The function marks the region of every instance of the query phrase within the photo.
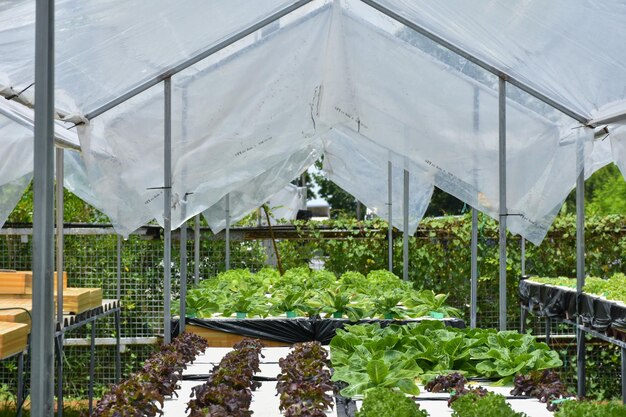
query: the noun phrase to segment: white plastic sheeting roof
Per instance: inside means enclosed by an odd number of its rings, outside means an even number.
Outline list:
[[[384,164],[371,164],[348,149],[358,149],[363,156],[370,145],[404,158],[413,178],[426,178],[422,192],[428,194],[434,184],[493,217],[498,215],[498,77],[384,15],[358,0],[317,0],[220,52],[173,76],[172,228],[178,227],[186,219],[220,203],[226,194],[247,189],[256,181],[269,185],[263,178],[280,178],[271,187],[281,187],[301,171],[312,154],[325,151],[322,140],[337,145],[332,153],[335,163],[354,164],[353,172],[371,172],[371,177],[387,179]],[[382,5],[487,63],[588,120],[611,116],[626,108],[626,78],[622,76],[626,54],[624,18],[626,7],[621,1],[499,1],[461,2],[379,0]],[[57,109],[75,120],[261,19],[295,2],[283,1],[222,1],[179,3],[163,0],[148,3],[67,0],[57,2]],[[593,131],[509,84],[507,88],[507,152],[509,229],[539,244],[582,168],[576,157],[585,156],[586,175],[613,159],[626,175],[624,128],[611,125],[610,147],[593,141]],[[154,217],[162,223],[163,133],[163,86],[158,84],[78,128],[88,181],[77,181],[111,219],[119,233],[127,234]],[[26,0],[0,3],[0,91],[20,91],[33,83],[34,5]],[[230,210],[266,200],[270,190],[235,201]],[[377,206],[385,199],[378,190],[362,197]],[[360,195],[364,184],[344,181],[341,186]],[[423,210],[413,206],[411,224],[417,224]],[[28,102],[29,89],[19,99]],[[362,139],[363,146],[351,144]]]

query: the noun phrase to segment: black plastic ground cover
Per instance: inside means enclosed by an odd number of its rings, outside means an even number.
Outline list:
[[[231,318],[217,319],[209,319],[187,318],[185,322],[189,325],[193,325],[209,329],[248,337],[265,339],[289,344],[312,341],[317,341],[324,345],[328,345],[338,329],[348,325],[372,323],[380,323],[382,327],[392,324],[401,325],[411,323],[420,323],[422,319],[398,320],[388,320],[366,319],[351,323],[348,319],[302,318],[283,319],[279,318],[259,319],[237,319]],[[439,320],[448,326],[458,328],[465,328],[464,320],[453,318]],[[174,321],[172,328],[174,333],[178,333],[178,321]]]
[[[605,332],[611,329],[622,332],[626,332],[626,305],[596,296],[584,293],[577,297],[576,290],[531,282],[527,280],[521,280],[519,284],[519,295],[521,303],[535,313],[547,317],[572,320],[579,316],[585,326],[597,331]]]

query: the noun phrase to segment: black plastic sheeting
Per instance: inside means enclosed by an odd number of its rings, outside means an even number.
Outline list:
[[[536,283],[525,280],[521,280],[518,289],[521,302],[533,312],[537,313],[542,316],[553,318],[563,318],[572,319],[577,315],[576,296],[576,292],[567,290],[563,288]]]
[[[317,341],[324,345],[328,345],[334,336],[337,329],[349,324],[379,323],[384,327],[391,324],[403,324],[420,322],[420,319],[402,320],[388,320],[366,319],[351,323],[348,319],[301,318],[235,319],[231,318],[217,319],[209,319],[187,318],[185,323],[213,330],[255,338],[258,338],[291,344],[310,341]],[[439,320],[448,326],[458,328],[465,328],[464,320],[453,318]],[[179,331],[178,321],[172,321],[173,336],[177,335]]]
[[[583,293],[578,296],[574,290],[521,280],[519,286],[520,302],[534,312],[547,317],[573,320],[579,316],[585,326],[598,331],[605,332],[611,328],[626,333],[626,306],[597,296]]]

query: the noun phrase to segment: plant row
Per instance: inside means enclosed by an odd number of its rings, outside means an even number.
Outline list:
[[[490,329],[458,329],[447,327],[439,321],[427,321],[420,323],[410,323],[406,325],[392,325],[383,328],[377,323],[373,324],[346,326],[346,330],[338,330],[330,345],[332,365],[334,369],[333,381],[343,381],[349,385],[340,392],[345,398],[360,395],[370,388],[379,387],[396,388],[407,394],[418,395],[419,391],[415,381],[427,382],[438,375],[458,371],[469,377],[483,377],[497,379],[499,384],[511,383],[515,375],[532,371],[560,367],[562,363],[557,352],[552,350],[544,343],[537,342],[533,336],[520,334],[513,331],[497,331]]]
[[[452,410],[452,417],[528,417],[526,413],[514,411],[503,395],[490,392],[483,388],[467,385],[467,379],[458,372],[446,375],[441,375],[426,384],[425,389],[431,392],[446,392],[451,394],[447,404]],[[512,395],[529,395],[535,397],[542,396],[554,399],[558,395],[561,401],[556,401],[549,409],[553,411],[559,405],[554,417],[626,417],[626,409],[623,405],[616,403],[597,403],[585,401],[566,401],[571,395],[566,391],[555,373],[549,371],[541,373],[536,372],[531,375],[517,378]],[[419,407],[412,398],[407,396],[397,389],[378,387],[367,391],[361,408],[354,417],[377,417],[382,416],[409,417],[428,417],[429,413]],[[557,387],[550,387],[552,382]]]
[[[286,357],[279,360],[281,372],[278,376],[277,389],[280,400],[280,411],[284,413],[285,417],[325,417],[327,411],[332,408],[332,397],[327,393],[333,389],[330,372],[326,366],[327,352],[319,342],[307,342],[294,345],[293,349]]]
[[[229,317],[236,313],[238,317],[254,317],[281,316],[294,317],[298,315],[312,317],[320,316],[340,318],[346,317],[353,321],[368,317],[376,317],[390,319],[412,318],[432,315],[438,317],[457,317],[461,314],[459,310],[446,305],[447,294],[435,294],[429,290],[417,290],[409,283],[401,280],[394,274],[385,270],[372,271],[366,276],[357,272],[346,272],[338,278],[331,272],[323,270],[312,271],[306,267],[289,269],[281,276],[277,270],[266,268],[255,274],[247,270],[231,270],[220,274],[215,278],[202,281],[199,286],[190,290],[187,296],[187,312],[190,317],[208,318],[218,313],[225,317]]]
[[[96,405],[92,417],[150,417],[160,414],[165,397],[173,395],[179,387],[178,383],[182,377],[182,371],[186,368],[186,364],[192,361],[208,347],[205,339],[196,335],[188,333],[183,333],[173,340],[171,344],[163,346],[145,361],[142,368],[129,376],[126,380],[111,386]]]
[[[244,338],[242,341],[233,346],[233,350],[226,354],[222,359],[219,364],[214,367],[205,383],[192,388],[191,399],[188,404],[189,417],[248,417],[253,413],[249,410],[252,399],[252,391],[260,386],[260,383],[253,381],[253,375],[259,371],[261,352],[263,346],[260,341],[256,339]]]
[[[617,273],[607,279],[595,277],[589,277],[585,278],[585,284],[582,290],[586,293],[603,297],[610,300],[626,303],[626,274],[621,273]],[[528,281],[564,287],[575,290],[577,283],[576,278],[558,277],[553,278],[541,277],[531,277]]]

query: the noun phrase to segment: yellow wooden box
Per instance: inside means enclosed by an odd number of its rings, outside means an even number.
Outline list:
[[[30,330],[31,319],[28,312],[32,312],[32,304],[30,300],[0,300],[0,322],[9,322],[27,324]],[[16,307],[15,309],[3,310],[7,308],[13,308]]]
[[[63,311],[74,314],[79,314],[92,308],[93,308],[92,297],[92,292],[90,288],[65,288],[63,294]]]
[[[0,359],[4,359],[25,350],[27,342],[27,338],[29,331],[28,325],[20,323],[0,322]]]
[[[0,271],[0,294],[12,294],[19,295],[32,294],[32,271]],[[63,272],[63,285],[65,289],[67,286],[67,273]],[[54,287],[56,288],[56,275],[55,271],[54,278]]]

